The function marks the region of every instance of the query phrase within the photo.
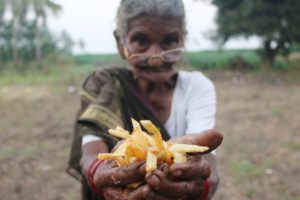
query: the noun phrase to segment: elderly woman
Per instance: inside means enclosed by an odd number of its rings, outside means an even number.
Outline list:
[[[211,199],[217,188],[219,179],[216,169],[216,160],[213,152],[205,155],[190,155],[186,163],[174,164],[170,166],[162,164],[158,169],[150,173],[145,173],[145,162],[137,162],[121,168],[113,161],[98,162],[96,155],[101,152],[111,152],[118,140],[106,133],[108,129],[121,126],[128,130],[132,130],[130,118],[138,120],[148,119],[158,126],[165,140],[169,139],[184,143],[190,143],[209,146],[212,151],[222,142],[222,136],[212,129],[215,123],[216,100],[214,86],[201,72],[193,72],[177,71],[175,66],[179,59],[183,47],[186,32],[185,27],[185,13],[183,4],[181,0],[122,0],[117,13],[117,28],[114,33],[119,53],[131,65],[130,69],[124,68],[110,68],[92,73],[84,82],[81,97],[81,107],[78,113],[76,126],[68,172],[82,181],[82,199],[130,199],[134,200],[147,199],[163,200],[176,199],[187,200],[198,199]],[[137,188],[131,189],[125,186],[137,182],[143,183]]]

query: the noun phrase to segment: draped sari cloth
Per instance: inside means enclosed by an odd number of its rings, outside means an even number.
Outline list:
[[[93,192],[89,187],[82,173],[80,165],[82,136],[90,134],[99,136],[108,144],[110,151],[119,140],[107,133],[108,129],[118,126],[122,127],[127,130],[132,131],[131,118],[138,120],[138,121],[144,119],[151,120],[160,130],[164,139],[167,140],[171,138],[162,123],[158,120],[158,116],[150,105],[140,93],[135,80],[133,80],[131,72],[125,68],[110,68],[92,73],[85,81],[83,85],[83,90],[80,95],[81,105],[77,114],[71,151],[67,172],[74,177],[82,182],[83,187],[82,188],[83,199],[95,200],[100,199],[99,195]]]

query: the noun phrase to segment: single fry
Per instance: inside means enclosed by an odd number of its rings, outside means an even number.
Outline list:
[[[174,155],[172,152],[168,151],[166,151],[166,153],[165,162],[170,165],[173,163],[173,159]]]
[[[129,139],[130,138],[130,134],[120,130],[114,129],[116,130],[110,129],[108,131],[109,134],[119,138],[125,139]]]
[[[120,154],[116,154],[112,153],[114,154],[110,153],[101,153],[99,154],[98,155],[98,159],[105,160],[115,160],[119,157],[120,157],[124,156]]]
[[[156,155],[158,157],[156,158],[160,161],[164,161],[162,162],[166,161],[167,156],[167,152],[164,150],[159,151]]]
[[[130,133],[126,130],[119,126],[118,126],[114,129],[125,133],[126,133],[130,135]]]
[[[174,157],[174,163],[183,163],[187,161],[186,153],[175,152],[173,153]]]
[[[209,148],[205,146],[201,146],[185,144],[176,144],[172,145],[169,149],[169,151],[173,152],[188,153],[199,153],[207,151]]]
[[[131,117],[132,127],[133,125],[133,130],[137,129],[141,130],[141,126],[140,126],[139,122],[132,118]]]
[[[117,154],[125,156],[126,154],[126,150],[129,144],[129,140],[127,140],[125,141],[117,147],[115,151],[114,150],[113,154]]]
[[[152,151],[147,151],[146,167],[146,171],[148,172],[155,171],[153,170],[157,169],[157,159],[156,155],[151,152]]]
[[[132,143],[137,144],[143,148],[144,149],[146,149],[148,146],[148,138],[143,134],[141,130],[137,129],[135,129],[132,134],[131,137]]]
[[[136,189],[138,187],[143,183],[141,182],[136,182],[138,183],[134,183],[127,185],[127,188],[134,189]]]
[[[150,120],[142,120],[140,121],[142,125],[147,131],[153,135],[153,137],[154,143],[157,148],[161,150],[165,149],[165,148],[160,131],[159,130]]]
[[[125,157],[118,157],[114,160],[117,162],[118,166],[123,166],[128,165],[128,160],[126,159],[123,158]]]
[[[147,132],[142,131],[142,135],[143,134],[146,139],[147,137],[148,145],[149,146],[155,146],[155,145],[153,137],[146,133]]]
[[[126,166],[130,164],[130,158],[132,157],[127,156],[126,157],[120,158],[116,161],[120,161],[118,162],[123,163],[119,166]]]
[[[160,150],[153,146],[149,147],[148,146],[147,151],[153,152],[151,153],[157,154],[161,151]]]
[[[137,161],[136,157],[130,157],[129,160],[129,164],[131,164]]]
[[[132,139],[133,143],[138,144],[143,148],[146,149],[148,147],[149,139],[143,132],[140,125],[136,120],[132,119],[131,118],[133,129],[133,131],[131,135],[131,141]]]

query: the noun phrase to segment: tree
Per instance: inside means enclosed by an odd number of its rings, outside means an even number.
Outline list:
[[[41,28],[43,27],[47,27],[47,13],[49,12],[55,15],[57,15],[61,10],[61,6],[57,4],[50,0],[30,0],[35,12],[35,48],[36,60],[39,62],[42,56],[41,39]]]
[[[59,47],[62,54],[68,55],[72,55],[73,53],[73,47],[75,43],[74,41],[71,37],[66,31],[62,31],[59,38]]]
[[[7,3],[6,0],[1,0],[0,3],[0,24],[4,23],[3,22],[3,18],[6,6]]]
[[[5,38],[7,34],[6,27],[11,27],[11,36],[10,38],[12,55],[14,62],[18,61],[20,56],[19,55],[22,44],[27,38],[28,34],[25,30],[25,36],[23,35],[24,31],[23,29],[28,30],[28,27],[31,27],[32,22],[26,18],[28,13],[33,11],[35,13],[34,26],[35,31],[34,32],[35,38],[34,36],[35,53],[35,57],[38,62],[42,56],[42,47],[43,45],[41,40],[42,36],[42,31],[44,30],[48,31],[46,22],[47,20],[47,14],[51,13],[56,15],[61,9],[59,5],[55,3],[50,0],[0,0],[0,28],[0,32],[4,32],[1,34],[1,38]],[[6,20],[3,17],[6,11],[12,14],[12,19]],[[28,46],[24,49],[29,49]],[[8,25],[11,23],[11,26]]]
[[[18,43],[20,36],[20,29],[25,22],[26,15],[28,10],[28,6],[27,1],[13,0],[2,0],[1,6],[3,6],[1,10],[1,24],[4,24],[3,16],[5,12],[5,10],[8,6],[11,10],[12,14],[12,22],[11,20],[12,26],[12,35],[11,40],[12,50],[13,60],[16,62],[18,59]]]
[[[41,58],[45,58],[50,55],[72,54],[73,42],[72,38],[64,31],[62,35],[57,35],[51,32],[47,26],[47,17],[51,13],[56,14],[61,10],[60,6],[48,0],[0,0],[0,62],[3,63],[14,61],[16,69],[24,70],[25,64],[34,60],[40,61]],[[34,14],[34,18],[29,18],[30,14]],[[0,68],[4,68],[2,64],[0,64]]]
[[[217,37],[224,43],[231,38],[241,36],[248,37],[253,36],[257,36],[261,38],[263,43],[265,58],[269,65],[272,66],[276,55],[281,53],[288,54],[292,44],[300,42],[300,1],[290,0],[212,0],[212,3],[218,7],[218,14],[216,20],[218,27],[216,33]]]

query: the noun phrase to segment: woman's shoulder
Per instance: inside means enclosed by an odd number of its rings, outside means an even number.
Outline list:
[[[102,87],[111,88],[113,88],[115,83],[115,77],[118,77],[118,74],[124,74],[129,73],[129,69],[122,67],[110,67],[106,68],[96,69],[89,74],[85,79],[83,82],[82,87],[83,91],[90,93],[92,94],[90,95],[96,96],[98,95]]]
[[[120,74],[130,73],[129,72],[129,70],[125,67],[106,67],[104,68],[96,69],[91,72],[86,78],[83,84],[84,85],[88,83],[88,82],[92,82],[100,84],[100,85],[105,83],[110,80],[114,77]]]
[[[119,67],[113,66],[111,67],[105,67],[96,69],[92,71],[88,77],[93,76],[95,78],[106,77],[113,76],[120,73],[128,73],[129,71],[129,69],[125,67]]]

